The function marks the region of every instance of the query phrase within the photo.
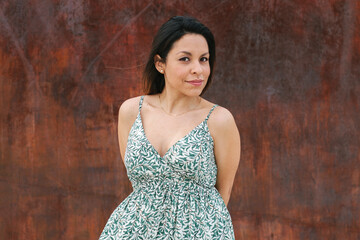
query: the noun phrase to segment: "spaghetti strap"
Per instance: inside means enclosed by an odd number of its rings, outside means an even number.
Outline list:
[[[141,110],[144,97],[144,95],[142,95],[139,102],[139,113],[140,111]]]
[[[214,105],[213,106],[209,112],[205,120],[206,122],[210,116],[212,112],[218,105],[216,104]]]

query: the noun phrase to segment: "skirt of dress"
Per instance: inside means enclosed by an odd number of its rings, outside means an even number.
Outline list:
[[[110,217],[100,237],[100,240],[111,239],[175,239],[235,239],[231,218],[226,206],[221,196],[215,187],[207,188],[190,181],[152,181],[144,184],[133,191],[114,211]]]

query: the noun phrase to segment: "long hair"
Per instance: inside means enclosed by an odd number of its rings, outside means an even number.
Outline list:
[[[209,56],[210,74],[207,83],[202,91],[201,95],[206,91],[212,79],[212,75],[216,57],[215,52],[215,41],[212,32],[195,18],[183,16],[176,16],[171,18],[161,26],[154,38],[151,51],[147,63],[143,72],[143,85],[145,94],[151,95],[163,92],[165,84],[164,75],[158,72],[155,67],[154,58],[157,54],[161,57],[162,61],[166,61],[166,58],[174,43],[186,34],[191,33],[200,34],[206,39],[209,50]]]

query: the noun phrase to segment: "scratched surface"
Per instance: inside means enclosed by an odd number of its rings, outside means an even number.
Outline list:
[[[217,43],[217,62],[213,85],[205,95],[208,99],[228,108],[235,116],[242,137],[242,157],[235,181],[229,207],[237,239],[360,239],[360,47],[360,2],[356,0],[302,1],[271,0],[267,1],[233,0],[154,1],[2,0],[0,6],[0,239],[97,239],[112,211],[132,191],[118,149],[116,132],[118,107],[127,98],[141,94],[140,76],[155,30],[171,16],[189,14],[197,17],[213,30]]]

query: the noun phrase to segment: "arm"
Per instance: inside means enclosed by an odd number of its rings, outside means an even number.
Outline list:
[[[223,199],[227,207],[229,201],[236,172],[239,164],[241,147],[240,135],[234,119],[231,113],[227,109],[220,107],[218,107],[217,111],[214,111],[213,119],[209,118],[209,127],[212,133],[214,141],[214,152],[218,170],[217,177],[216,187]]]
[[[120,150],[120,154],[123,161],[124,162],[126,146],[127,146],[127,141],[130,130],[137,116],[138,111],[139,97],[135,97],[137,98],[132,98],[127,100],[120,106],[118,116],[118,138]]]

